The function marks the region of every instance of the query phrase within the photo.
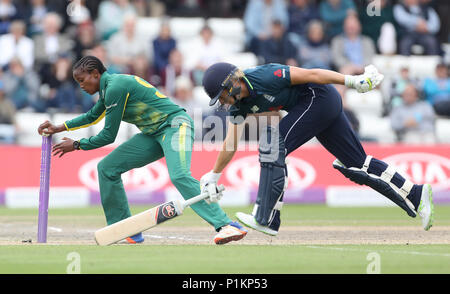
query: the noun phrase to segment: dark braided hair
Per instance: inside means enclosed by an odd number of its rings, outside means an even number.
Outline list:
[[[95,69],[97,69],[100,74],[103,74],[106,70],[106,69],[101,61],[97,57],[93,56],[86,56],[82,58],[73,66],[73,71],[78,70],[78,69],[82,71],[90,73]]]

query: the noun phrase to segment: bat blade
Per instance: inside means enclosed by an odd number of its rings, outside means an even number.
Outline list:
[[[95,234],[95,239],[98,245],[110,245],[131,236],[149,229],[159,224],[182,214],[184,208],[181,202],[176,200],[165,203],[135,215],[113,224],[96,231]]]
[[[202,200],[210,196],[206,192],[191,198],[186,201],[173,200],[150,209],[98,230],[95,233],[95,239],[98,245],[110,245],[131,236],[149,229],[159,224],[182,214],[185,207],[189,206]],[[225,188],[222,184],[217,187],[218,192],[223,192]]]

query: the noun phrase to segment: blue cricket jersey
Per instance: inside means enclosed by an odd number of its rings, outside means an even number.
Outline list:
[[[249,114],[283,110],[289,111],[305,93],[309,93],[308,88],[308,84],[291,85],[291,82],[289,66],[272,63],[258,66],[244,70],[245,76],[244,80],[249,91],[250,96],[236,102],[230,109],[231,122],[237,124],[242,122]]]

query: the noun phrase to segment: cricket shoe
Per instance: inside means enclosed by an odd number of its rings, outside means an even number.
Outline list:
[[[240,240],[244,237],[246,236],[247,232],[238,222],[232,222],[227,225],[222,227],[219,232],[214,238],[214,242],[218,245],[222,245],[227,243],[231,241],[236,241]]]
[[[144,242],[144,238],[142,234],[143,233],[138,233],[138,234],[131,236],[125,239],[125,241],[129,244],[137,244],[142,243]]]
[[[417,210],[418,214],[422,217],[422,225],[424,229],[424,230],[428,231],[431,227],[433,225],[434,217],[434,207],[432,197],[432,189],[430,184],[424,184],[422,188],[422,190],[420,202]]]
[[[276,236],[278,233],[278,231],[272,229],[267,226],[263,226],[258,223],[253,215],[247,214],[241,212],[237,212],[236,215],[237,219],[241,222],[246,226],[253,229],[268,235],[272,236]]]

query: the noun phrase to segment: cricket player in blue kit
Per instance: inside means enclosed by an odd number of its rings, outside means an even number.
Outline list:
[[[413,217],[419,214],[422,219],[423,229],[429,230],[433,222],[434,209],[432,199],[432,192],[430,184],[416,185],[398,173],[393,166],[366,154],[358,138],[353,131],[344,112],[340,95],[332,84],[341,84],[363,93],[371,90],[380,84],[384,76],[372,65],[366,67],[364,74],[356,76],[344,75],[330,70],[314,69],[306,69],[278,64],[270,64],[258,66],[242,71],[232,64],[226,63],[216,63],[208,68],[203,79],[203,88],[211,99],[210,103],[212,107],[218,100],[222,108],[228,108],[230,117],[226,138],[213,169],[201,178],[202,190],[214,189],[224,168],[232,159],[242,132],[244,119],[249,115],[271,111],[285,110],[288,114],[282,118],[277,126],[268,126],[266,132],[260,136],[259,149],[259,158],[261,169],[257,199],[252,214],[237,213],[237,218],[248,227],[273,236],[277,235],[281,223],[280,212],[283,202],[283,194],[287,184],[287,169],[285,161],[287,155],[314,137],[336,158],[332,166],[346,177],[357,184],[369,186],[395,203]]]

